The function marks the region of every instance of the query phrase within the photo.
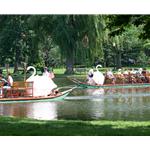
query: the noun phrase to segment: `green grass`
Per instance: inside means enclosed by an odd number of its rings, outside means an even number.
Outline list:
[[[150,121],[145,121],[140,122],[136,121],[104,121],[106,120],[98,121],[83,121],[79,120],[77,121],[69,120],[49,121],[44,121],[29,119],[23,119],[7,117],[0,117],[0,134],[1,136],[5,135],[10,136],[14,135],[27,136],[34,136],[39,135],[44,136],[48,136],[52,135],[57,136],[104,136],[118,136],[116,135],[123,136],[132,136],[137,135],[135,136],[142,135],[150,135]]]
[[[65,70],[65,68],[54,68],[54,70],[53,70],[55,74],[64,74]]]

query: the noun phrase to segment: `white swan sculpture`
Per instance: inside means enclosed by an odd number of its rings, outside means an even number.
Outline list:
[[[104,73],[101,73],[98,69],[99,66],[101,69],[102,66],[101,65],[97,65],[96,67],[96,71],[94,72],[93,79],[97,85],[103,85],[104,83],[105,78],[103,74]]]
[[[27,71],[31,69],[33,69],[33,74],[25,81],[30,82],[32,81],[33,83],[33,96],[46,96],[51,93],[52,90],[58,86],[52,81],[52,79],[46,76],[40,76],[36,75],[36,70],[33,66],[29,66],[28,68],[27,66]]]

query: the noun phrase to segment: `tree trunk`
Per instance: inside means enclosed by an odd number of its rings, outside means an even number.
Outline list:
[[[20,51],[18,50],[16,50],[15,58],[14,69],[14,73],[18,72],[19,59],[20,55]]]
[[[74,62],[73,55],[69,56],[71,57],[67,56],[66,61],[66,69],[65,74],[73,74],[74,73],[73,66]]]
[[[14,73],[18,72],[18,62],[15,62],[14,67]]]
[[[119,51],[117,54],[117,58],[116,56],[117,60],[117,68],[121,68],[122,67],[121,60],[121,53]]]
[[[5,65],[7,74],[8,76],[9,70],[9,64],[7,63]]]
[[[114,62],[114,70],[117,70],[117,54],[116,54],[112,57],[115,57],[113,58]]]

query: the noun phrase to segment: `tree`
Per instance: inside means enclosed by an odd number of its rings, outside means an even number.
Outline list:
[[[101,47],[102,41],[101,42],[103,26],[102,21],[103,17],[102,16],[82,15],[55,15],[51,16],[41,16],[36,18],[36,15],[34,19],[36,19],[35,25],[39,24],[38,25],[39,27],[38,31],[42,34],[51,36],[55,44],[58,45],[61,51],[61,55],[65,58],[66,58],[66,73],[70,74],[73,73],[73,66],[75,62],[75,61],[79,61],[82,60],[83,56],[84,56],[85,61],[87,59],[91,59],[91,61],[93,61],[95,56],[101,56],[102,58],[102,51]]]
[[[1,27],[1,31],[0,41],[2,56],[1,61],[4,62],[8,59],[12,60],[9,62],[14,63],[14,72],[17,72],[18,68],[18,64],[24,59],[25,55],[27,52],[28,48],[27,44],[25,40],[26,29],[26,25],[24,21],[26,17],[27,16],[5,16],[1,17],[6,19],[2,21]]]
[[[145,53],[145,48],[143,47],[144,43],[144,39],[141,38],[144,32],[144,30],[145,24],[141,24],[138,22],[136,22],[143,18],[142,17],[138,15],[112,15],[114,16],[109,16],[109,20],[107,23],[107,31],[108,29],[107,41],[109,42],[105,42],[105,46],[107,49],[105,48],[104,55],[106,52],[108,56],[105,55],[106,58],[114,57],[115,58],[114,63],[117,68],[121,67],[122,65],[127,66],[132,64],[132,65],[134,64],[129,61],[132,60],[135,64],[136,61],[139,62],[138,60],[141,53]],[[109,59],[109,62],[112,63],[112,60],[114,59]],[[141,65],[137,63],[136,63],[137,65]],[[114,44],[114,48],[113,46]],[[108,52],[109,50],[109,54]]]

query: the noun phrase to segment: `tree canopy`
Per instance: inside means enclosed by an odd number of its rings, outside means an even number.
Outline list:
[[[111,67],[109,66],[118,68],[122,66],[136,65],[143,66],[148,65],[150,56],[150,42],[149,38],[150,34],[150,27],[149,29],[150,20],[149,15],[1,15],[0,18],[0,64],[3,65],[8,63],[14,66],[14,72],[18,71],[18,67],[22,62],[26,62],[29,65],[34,65],[38,67],[47,66],[55,67],[58,66],[65,66],[67,74],[73,73],[73,69],[74,65],[84,65],[90,67],[97,63],[100,63],[104,66]]]

